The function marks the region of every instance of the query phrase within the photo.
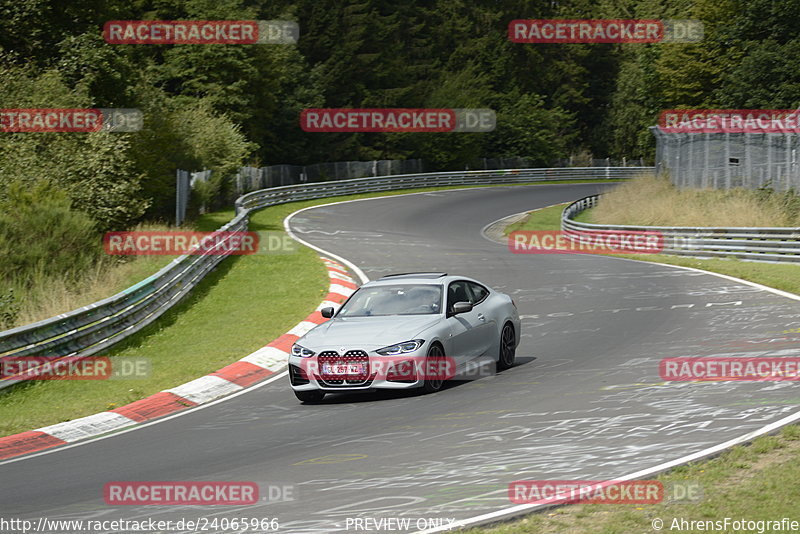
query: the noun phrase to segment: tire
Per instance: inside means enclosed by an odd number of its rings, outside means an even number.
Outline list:
[[[440,391],[443,385],[443,378],[433,379],[426,376],[422,387],[425,393],[434,393]],[[427,357],[445,357],[444,352],[442,348],[439,344],[435,343],[428,349]]]
[[[321,401],[325,396],[325,392],[318,390],[310,390],[306,391],[293,391],[298,400],[304,403],[315,403]]]
[[[500,345],[499,358],[496,365],[497,371],[502,371],[510,368],[514,365],[516,346],[516,340],[514,328],[510,323],[506,323],[503,327],[500,338]]]

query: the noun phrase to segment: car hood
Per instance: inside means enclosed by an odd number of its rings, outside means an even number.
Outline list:
[[[391,316],[334,318],[316,327],[307,333],[298,343],[311,350],[319,350],[331,347],[360,348],[371,350],[416,338],[421,332],[440,321],[442,317],[438,315],[424,315],[398,316]]]

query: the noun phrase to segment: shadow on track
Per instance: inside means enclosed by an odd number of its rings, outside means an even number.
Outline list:
[[[301,406],[318,406],[387,401],[410,398],[420,396],[432,396],[446,394],[448,390],[454,389],[473,382],[478,382],[484,379],[496,377],[513,376],[514,370],[538,359],[533,356],[517,356],[514,366],[507,370],[499,373],[472,379],[456,379],[446,380],[439,392],[426,394],[421,388],[392,390],[388,389],[360,392],[342,392],[328,393],[322,401],[314,403],[297,404]]]

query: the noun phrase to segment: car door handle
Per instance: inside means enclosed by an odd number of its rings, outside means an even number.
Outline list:
[[[484,321],[486,320],[484,316],[484,315],[479,313],[477,316],[479,320]]]

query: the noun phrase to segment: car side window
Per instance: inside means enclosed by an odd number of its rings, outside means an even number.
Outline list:
[[[474,306],[475,305],[479,304],[485,300],[489,293],[488,289],[476,283],[469,283],[469,288],[473,296],[474,301],[472,302]]]
[[[448,288],[447,305],[447,311],[452,312],[454,304],[458,302],[473,302],[471,294],[469,291],[468,282],[464,281],[454,281],[456,282],[451,282]]]

